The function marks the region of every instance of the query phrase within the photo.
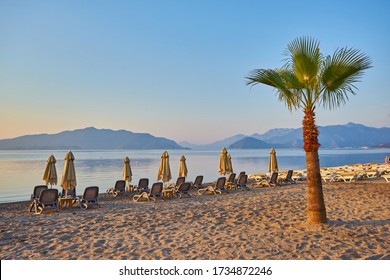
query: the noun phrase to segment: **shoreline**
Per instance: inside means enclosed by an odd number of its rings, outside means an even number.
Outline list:
[[[2,215],[0,219],[0,256],[2,260],[120,260],[210,260],[214,259],[241,260],[267,259],[272,260],[344,260],[390,259],[390,185],[383,180],[369,179],[350,183],[323,183],[324,195],[329,224],[316,226],[306,226],[306,182],[301,182],[276,188],[261,188],[248,191],[233,191],[226,195],[206,195],[183,199],[174,199],[159,203],[145,202],[137,203],[133,202],[130,195],[121,195],[115,198],[102,194],[100,198],[101,207],[84,210],[77,207],[62,209],[58,212],[48,212],[38,215],[28,212],[28,202],[1,203],[0,208]]]
[[[10,155],[0,161],[0,167],[2,171],[3,179],[0,185],[0,203],[29,200],[34,186],[44,183],[42,179],[48,155],[46,152],[34,154],[26,153],[15,155]],[[86,151],[77,153],[75,162],[77,182],[76,194],[81,195],[86,186],[98,185],[103,194],[108,188],[113,187],[115,181],[122,178],[123,164],[123,157],[127,154],[120,152],[92,153]],[[191,151],[185,154],[189,171],[188,180],[194,180],[197,175],[203,175],[205,182],[216,180],[218,176],[217,170],[218,166],[220,151],[198,152]],[[269,156],[269,151],[239,150],[232,150],[233,166],[237,173],[244,170],[248,174],[265,172],[268,168]],[[129,155],[131,162],[131,167],[134,175],[132,183],[136,185],[140,178],[149,178],[151,182],[157,180],[157,175],[161,154],[156,151],[146,153],[140,151]],[[364,152],[356,152],[345,151],[333,152],[321,158],[321,167],[327,167],[358,163],[371,164],[382,161],[387,153],[377,153],[371,150],[368,155]],[[306,168],[303,152],[284,151],[277,149],[277,155],[281,156],[279,169],[287,169],[300,170]],[[182,153],[172,152],[170,156],[171,170],[175,181],[177,175],[179,159]],[[56,188],[61,190],[60,181],[64,162],[61,155],[54,153],[58,161],[56,165],[58,180]]]

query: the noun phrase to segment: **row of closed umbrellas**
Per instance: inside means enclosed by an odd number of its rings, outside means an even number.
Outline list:
[[[69,190],[75,188],[77,185],[75,168],[74,163],[75,158],[72,152],[70,150],[64,158],[65,162],[64,168],[62,173],[61,186],[64,190]],[[157,176],[157,180],[161,180],[163,182],[167,182],[171,180],[172,176],[170,168],[168,151],[164,151],[161,156],[161,159]],[[48,158],[43,178],[46,184],[52,186],[57,184],[57,174],[55,165],[56,161],[55,157],[52,155]],[[232,159],[225,147],[221,150],[218,173],[222,175],[233,173]],[[130,165],[130,159],[126,156],[124,160],[123,174],[122,175],[124,180],[130,183],[132,179],[132,173]],[[278,171],[278,167],[275,150],[273,147],[270,152],[269,172],[273,172]],[[187,177],[188,170],[186,164],[186,159],[183,154],[180,159],[179,172],[179,177]]]
[[[74,155],[70,150],[66,155],[64,159],[65,163],[62,175],[61,184],[62,188],[66,190],[70,190],[77,186],[76,175],[74,164]],[[48,158],[46,167],[44,172],[43,179],[47,185],[53,186],[57,184],[57,174],[55,165],[56,161],[55,157],[52,155]]]

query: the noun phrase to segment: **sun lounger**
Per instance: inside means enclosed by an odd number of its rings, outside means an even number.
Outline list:
[[[179,187],[175,190],[175,194],[174,192],[175,197],[181,198],[188,197],[186,198],[190,198],[192,197],[190,193],[189,193],[191,186],[191,182],[182,182]]]
[[[29,208],[29,212],[32,212],[32,210],[35,206],[38,200],[42,190],[44,190],[48,189],[48,186],[44,185],[38,185],[36,186],[35,186],[32,194],[31,195]]]
[[[86,188],[85,189],[83,194],[80,199],[78,196],[76,199],[80,206],[80,208],[85,209],[89,208],[93,206],[98,206],[100,209],[98,194],[99,196],[99,187],[95,186],[90,186]]]
[[[162,193],[163,191],[163,183],[161,182],[154,182],[152,186],[150,190],[150,191],[147,192],[145,191],[138,195],[136,195],[132,198],[135,202],[139,202],[143,200],[149,201],[152,200],[155,202],[159,199],[165,201],[165,200]]]
[[[34,199],[38,199],[42,190],[47,189],[48,189],[48,186],[46,185],[38,185],[36,186],[35,186],[32,194],[31,195],[30,201],[32,202]]]
[[[259,183],[257,187],[265,187],[263,186],[273,187],[280,186],[279,182],[278,181],[278,172],[273,172],[270,179],[268,180],[264,180]]]
[[[321,177],[322,179],[325,183],[330,182],[332,182],[334,178],[336,178],[338,175],[338,173],[334,172],[330,173],[326,172],[328,173],[321,173]]]
[[[306,174],[306,171],[302,170],[300,171],[294,171],[292,177],[292,178],[295,182],[300,181],[305,181],[307,178],[305,174]]]
[[[239,177],[246,174],[246,172],[245,171],[241,171],[238,176],[236,180],[237,181]]]
[[[202,195],[205,194],[215,194],[230,193],[225,189],[226,177],[221,177],[219,178],[218,178],[215,184],[216,185],[210,185],[205,188],[198,190],[198,194]]]
[[[225,188],[226,182],[226,177],[222,177],[218,179],[215,185],[215,191],[220,194],[224,194],[223,193],[227,194],[229,193],[227,189]],[[221,178],[225,178],[225,182],[223,179]]]
[[[360,178],[357,173],[337,173],[331,180],[331,182],[338,182],[342,181],[343,182],[349,182],[356,181]]]
[[[244,174],[239,176],[237,181],[234,187],[235,187],[235,189],[245,190],[250,191],[250,189],[247,185],[247,183],[248,175]]]
[[[232,189],[234,187],[235,183],[236,173],[231,173],[227,179],[225,185],[227,189]]]
[[[172,183],[167,186],[168,189],[177,189],[180,185],[181,184],[184,182],[185,182],[185,177],[184,177],[180,176],[182,177],[178,177],[176,181],[176,183]]]
[[[267,177],[267,175],[265,174],[250,174],[249,176],[248,174],[248,179],[253,180],[257,181],[255,182],[260,182],[266,179]]]
[[[295,184],[296,182],[292,179],[293,171],[294,170],[288,170],[286,177],[283,179],[282,183],[289,184]]]
[[[117,180],[114,187],[107,190],[106,193],[111,195],[115,197],[116,197],[120,194],[125,194],[126,192],[126,181],[124,180]]]
[[[148,192],[149,190],[149,179],[147,178],[143,178],[139,179],[138,185],[136,185],[134,186],[134,190],[138,192],[139,193]]]
[[[196,189],[200,189],[204,187],[203,184],[203,177],[202,175],[198,175],[193,183],[191,184],[192,188]]]
[[[374,170],[370,171],[366,171],[365,174],[366,174],[368,178],[373,178],[380,177],[382,172],[381,172],[377,170]]]
[[[386,182],[390,183],[390,174],[383,174],[382,173],[381,178],[383,178],[387,181]]]
[[[54,210],[58,211],[58,199],[59,195],[57,189],[45,189],[47,190],[42,190],[40,195],[35,206],[35,212],[36,214],[40,214],[44,211],[49,210]]]

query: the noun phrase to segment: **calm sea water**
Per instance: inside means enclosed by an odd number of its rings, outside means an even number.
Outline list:
[[[136,185],[140,178],[148,177],[151,183],[156,180],[161,155],[163,151],[159,150],[106,150],[90,151],[77,150],[72,151],[75,157],[75,164],[77,180],[77,194],[82,194],[85,187],[92,185],[98,185],[102,193],[114,185],[115,181],[121,179],[123,166],[123,160],[126,155],[130,158],[133,175],[132,183]],[[48,151],[0,151],[0,203],[18,201],[28,201],[35,185],[44,183],[42,179],[47,159],[52,153],[57,160],[56,164],[58,177],[58,184],[60,183],[65,156],[68,151]],[[204,182],[213,181],[219,177],[218,170],[220,150],[210,151],[176,150],[169,150],[171,171],[173,177],[172,182],[176,181],[179,169],[179,160],[181,156],[185,155],[188,169],[188,180],[193,181],[197,175],[204,175]],[[390,149],[369,149],[365,150],[320,150],[320,161],[322,167],[336,166],[356,163],[383,162],[386,155],[390,155]],[[231,154],[234,172],[246,171],[248,175],[254,173],[267,173],[269,157],[269,149],[266,150],[227,150]],[[279,169],[305,169],[305,153],[300,149],[278,149],[277,154]],[[61,189],[59,185],[54,187]]]

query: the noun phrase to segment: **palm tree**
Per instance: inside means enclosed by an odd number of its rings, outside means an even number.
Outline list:
[[[279,100],[285,103],[289,110],[302,110],[304,114],[302,126],[303,130],[304,149],[306,153],[307,183],[307,223],[312,224],[327,223],[325,204],[323,194],[318,151],[320,145],[318,141],[319,132],[315,123],[315,111],[317,104],[329,109],[335,109],[346,103],[349,94],[355,95],[356,88],[354,84],[362,78],[363,71],[371,67],[371,61],[369,57],[357,50],[350,48],[341,48],[336,50],[333,56],[323,56],[320,51],[320,45],[318,41],[309,37],[303,37],[293,40],[288,46],[288,51],[284,66],[279,69],[254,69],[247,78],[247,85],[265,84],[276,89]]]

